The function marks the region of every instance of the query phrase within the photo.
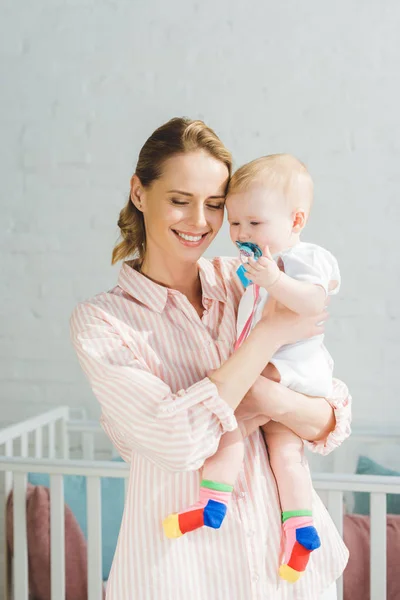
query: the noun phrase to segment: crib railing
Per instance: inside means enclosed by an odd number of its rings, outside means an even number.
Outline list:
[[[95,461],[95,436],[102,431],[98,423],[80,419],[71,419],[71,410],[67,407],[60,407],[38,416],[5,428],[0,433],[0,472],[4,472],[4,499],[13,491],[13,527],[14,551],[12,585],[13,600],[28,600],[28,561],[26,507],[26,490],[28,473],[42,473],[50,475],[51,598],[65,600],[65,542],[64,519],[64,496],[63,475],[82,475],[87,477],[88,555],[88,600],[98,600],[102,598],[101,515],[101,504],[100,481],[101,477],[128,478],[128,464]],[[69,441],[71,433],[79,433],[83,460],[69,460]],[[6,562],[4,578],[5,584],[5,598],[10,598],[10,560],[5,547]],[[86,416],[83,410],[80,416]]]
[[[102,596],[101,515],[101,498],[100,481],[102,477],[123,478],[127,480],[130,470],[126,463],[112,463],[108,461],[99,461],[48,459],[0,458],[0,471],[11,470],[13,474],[14,506],[14,577],[14,600],[28,600],[28,556],[26,526],[26,507],[25,500],[27,473],[45,473],[50,475],[51,546],[51,597],[58,600],[65,600],[65,562],[64,545],[65,541],[64,520],[64,500],[63,475],[82,475],[87,477],[88,561],[88,600],[101,600]]]
[[[343,535],[343,509],[345,492],[370,492],[370,594],[371,600],[386,600],[387,583],[386,579],[387,565],[387,554],[386,537],[387,523],[386,498],[387,494],[400,494],[400,477],[334,474],[318,474],[313,477],[314,488],[319,492],[324,491],[328,493],[328,510],[340,534]],[[338,600],[343,600],[343,577],[338,582]]]
[[[101,430],[98,424],[84,420],[71,420],[68,407],[62,407],[9,427],[0,432],[0,443],[4,456],[0,456],[0,471],[5,473],[5,493],[14,490],[14,506],[13,527],[14,533],[13,600],[28,600],[28,555],[26,525],[26,489],[28,473],[44,473],[50,475],[51,575],[51,593],[54,600],[65,600],[65,563],[64,498],[63,475],[82,475],[87,477],[88,559],[88,600],[101,600],[103,591],[101,544],[101,500],[100,485],[102,477],[123,478],[127,483],[129,468],[126,463],[93,460],[96,454],[95,437]],[[384,477],[357,475],[331,474],[315,474],[313,478],[315,489],[327,495],[327,507],[340,533],[343,534],[343,501],[345,492],[367,492],[371,494],[371,571],[371,600],[386,600],[386,494],[400,494],[400,477]],[[69,437],[71,433],[79,434],[82,450],[83,460],[69,460]],[[338,583],[338,599],[343,599],[343,583],[341,579]],[[44,442],[45,436],[47,440],[46,450]]]

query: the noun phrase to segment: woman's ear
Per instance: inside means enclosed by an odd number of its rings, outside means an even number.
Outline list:
[[[131,188],[130,197],[131,201],[134,205],[139,211],[143,212],[143,187],[137,175],[134,174],[131,179]]]
[[[293,232],[296,233],[300,233],[301,231],[304,227],[306,223],[306,217],[305,212],[303,209],[299,209],[294,212],[293,217]]]

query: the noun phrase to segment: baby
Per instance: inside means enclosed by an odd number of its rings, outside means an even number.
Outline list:
[[[250,243],[263,250],[263,255],[257,260],[249,258],[245,265],[246,288],[239,307],[237,323],[237,347],[242,343],[260,318],[269,295],[293,311],[302,314],[318,314],[323,310],[327,296],[339,292],[340,274],[336,259],[326,250],[314,244],[302,242],[300,236],[309,216],[313,198],[313,182],[305,166],[293,156],[280,154],[260,158],[245,165],[236,171],[230,183],[227,204],[231,240],[238,245]],[[279,573],[282,578],[292,583],[298,580],[305,570],[312,551],[320,547],[320,540],[312,520],[312,483],[303,453],[303,442],[295,433],[279,423],[269,421],[262,427],[267,443],[271,467],[276,478],[281,506],[285,544]],[[164,531],[168,537],[177,537],[202,526],[219,528],[226,514],[231,493],[243,459],[243,437],[245,432],[242,424],[237,430],[223,434],[217,452],[204,463],[199,502],[178,514],[171,515],[164,520]],[[329,396],[332,386],[332,360],[323,345],[323,335],[282,347],[273,357],[264,371],[264,375],[298,392],[312,396]]]

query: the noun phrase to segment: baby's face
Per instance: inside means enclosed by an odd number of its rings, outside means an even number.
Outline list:
[[[230,229],[230,235],[233,242],[252,242],[256,244],[263,250],[267,244],[272,254],[288,249],[293,241],[293,222],[294,212],[280,193],[274,190],[270,190],[261,184],[257,184],[241,192],[228,194],[226,204]]]

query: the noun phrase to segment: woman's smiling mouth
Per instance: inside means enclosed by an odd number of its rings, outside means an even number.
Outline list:
[[[196,247],[201,245],[205,239],[211,232],[209,231],[201,234],[182,232],[172,229],[172,230],[175,235],[183,245],[192,247]]]

